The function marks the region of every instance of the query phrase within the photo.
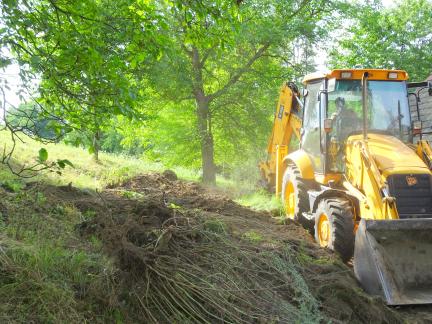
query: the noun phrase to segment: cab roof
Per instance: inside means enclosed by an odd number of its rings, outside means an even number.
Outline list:
[[[374,69],[337,69],[331,71],[327,73],[320,72],[316,72],[306,75],[303,80],[303,84],[305,84],[315,80],[326,78],[347,79],[358,80],[362,79],[364,72],[369,72],[368,80],[390,80],[403,81],[408,80],[408,73],[403,70]],[[397,78],[390,78],[389,75],[390,72],[397,73]],[[349,72],[345,75],[351,73],[351,77],[342,77],[342,72]]]

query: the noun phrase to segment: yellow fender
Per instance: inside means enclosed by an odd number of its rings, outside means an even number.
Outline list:
[[[289,154],[283,159],[284,164],[287,165],[291,163],[295,164],[297,168],[298,168],[303,179],[314,180],[315,180],[315,177],[313,164],[309,156],[305,151],[300,149]]]

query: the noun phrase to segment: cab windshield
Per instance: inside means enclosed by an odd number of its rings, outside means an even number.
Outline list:
[[[411,142],[411,136],[410,114],[407,97],[406,86],[405,82],[395,81],[374,81],[372,80],[368,82],[368,105],[367,128],[367,132],[379,132],[395,136],[405,142]],[[362,91],[361,80],[337,80],[335,87],[335,91],[329,93],[328,98],[328,118],[333,118],[333,130],[330,136],[336,136],[339,142],[344,142],[349,135],[362,131],[363,126],[362,103]]]

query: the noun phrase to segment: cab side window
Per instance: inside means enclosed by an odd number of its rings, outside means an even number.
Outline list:
[[[319,111],[320,107],[320,103],[318,99],[318,95],[323,86],[323,79],[309,84],[308,84],[306,88],[308,92],[305,103],[305,107],[303,123],[303,133],[301,141],[302,147],[311,156],[315,171],[322,171],[321,152],[320,146],[321,141],[320,136],[320,116]]]

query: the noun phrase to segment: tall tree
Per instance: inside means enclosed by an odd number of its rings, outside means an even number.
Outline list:
[[[428,0],[398,0],[391,8],[384,8],[380,1],[361,5],[354,5],[350,11],[350,18],[347,24],[349,26],[344,33],[337,33],[339,38],[330,54],[331,65],[338,68],[360,66],[365,67],[406,69],[413,80],[424,80],[432,71],[432,33],[430,27],[432,23],[432,2]]]
[[[226,119],[239,117],[229,109],[223,109],[228,98],[232,99],[243,90],[248,95],[259,91],[260,77],[250,77],[259,73],[265,73],[265,66],[259,62],[271,61],[279,66],[279,72],[293,62],[287,54],[287,49],[292,49],[292,42],[301,35],[312,38],[320,30],[316,23],[322,18],[322,11],[329,2],[309,0],[300,1],[292,0],[255,0],[240,2],[229,0],[215,0],[203,2],[190,0],[164,4],[160,7],[167,19],[168,28],[165,35],[169,48],[161,59],[151,67],[153,87],[163,93],[165,97],[174,102],[192,100],[195,105],[194,109],[200,146],[204,183],[215,183],[215,150],[214,127],[222,117]],[[241,97],[237,99],[232,107],[241,103]],[[255,71],[258,66],[260,71]]]
[[[1,29],[1,46],[9,48],[20,68],[20,75],[32,99],[40,106],[39,115],[60,117],[64,122],[63,128],[85,130],[93,134],[93,150],[97,159],[101,128],[107,125],[113,115],[123,115],[131,118],[139,116],[137,108],[142,91],[139,84],[142,77],[136,73],[136,67],[148,57],[158,55],[158,36],[154,22],[158,17],[155,6],[148,1],[108,0],[95,1],[91,0],[76,1],[60,0],[5,0],[0,5],[1,23],[6,27]]]

